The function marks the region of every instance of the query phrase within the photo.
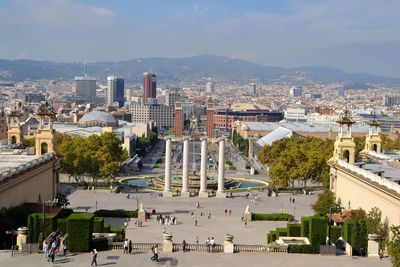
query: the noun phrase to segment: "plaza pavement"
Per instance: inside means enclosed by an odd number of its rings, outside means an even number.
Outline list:
[[[150,260],[151,254],[147,253],[135,252],[131,255],[122,254],[122,251],[107,251],[98,253],[98,266],[136,266],[140,267],[145,266],[190,266],[196,267],[200,266],[231,267],[241,267],[245,266],[258,267],[292,267],[296,266],[317,267],[332,267],[336,266],[345,267],[349,266],[360,267],[387,267],[391,266],[389,258],[385,258],[381,261],[376,259],[342,256],[327,256],[300,254],[252,254],[196,253],[186,252],[188,253],[176,252],[167,254],[160,252],[160,262],[153,262]],[[0,266],[5,267],[35,267],[52,266],[56,267],[67,266],[81,267],[82,266],[90,266],[91,260],[91,254],[85,253],[56,257],[54,265],[47,262],[44,258],[43,254],[19,255],[12,257],[10,251],[0,251]]]

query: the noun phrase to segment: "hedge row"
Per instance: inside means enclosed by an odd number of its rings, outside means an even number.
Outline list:
[[[301,236],[304,237],[308,237],[309,233],[309,218],[311,217],[301,217]]]
[[[90,246],[93,228],[94,215],[89,214],[85,214],[73,213],[68,218],[68,249],[73,252],[85,252],[90,250]]]
[[[301,235],[301,224],[297,224],[289,223],[287,225],[288,232],[288,236],[293,237],[300,237]]]
[[[103,233],[104,231],[104,218],[102,217],[95,217],[93,223],[93,232],[96,233]]]
[[[137,218],[138,216],[138,210],[131,211],[119,210],[99,210],[94,213],[94,215],[97,217],[111,217],[130,218]]]
[[[277,232],[276,238],[279,239],[280,237],[284,237],[288,236],[288,229],[286,228],[276,228],[276,234]]]
[[[125,241],[125,230],[121,227],[111,227],[110,229],[110,233],[116,233],[117,235],[117,241]]]
[[[297,253],[314,254],[319,253],[319,247],[317,251],[313,245],[289,245],[288,248],[288,253]]]
[[[314,249],[319,251],[320,244],[321,245],[325,245],[326,243],[326,232],[327,218],[325,217],[314,216],[309,218],[309,235],[308,237],[311,244],[314,248]]]
[[[40,213],[33,213],[28,216],[27,222],[28,224],[28,238],[29,242],[34,243],[41,242],[43,237],[39,237],[40,233],[42,233],[43,221],[43,215]],[[46,213],[48,214],[45,214],[45,237],[46,237],[50,234],[57,229],[57,214],[50,213]]]
[[[342,230],[340,226],[331,226],[331,241],[334,245],[339,238],[340,238],[341,234],[341,230]],[[329,236],[329,226],[327,226],[326,235]]]
[[[103,229],[104,233],[110,233],[110,227],[111,229],[110,224],[104,224],[104,231]]]
[[[252,220],[255,221],[259,220],[276,221],[292,221],[294,220],[294,216],[289,214],[282,213],[264,214],[256,213],[252,213]]]
[[[108,239],[106,238],[93,238],[91,241],[90,250],[96,249],[98,251],[104,251],[108,250]]]
[[[60,229],[62,232],[64,234],[68,232],[68,223],[67,218],[60,218],[62,219],[57,219],[57,229]]]

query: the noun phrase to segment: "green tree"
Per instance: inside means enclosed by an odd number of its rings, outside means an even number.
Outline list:
[[[361,208],[354,210],[351,211],[351,219],[354,220],[358,221],[362,220],[366,220],[367,218],[367,213]]]
[[[323,193],[318,194],[318,198],[316,202],[312,205],[312,209],[315,211],[318,216],[326,216],[330,211],[330,207],[332,207],[336,205],[334,195],[329,189],[325,189]]]
[[[364,136],[355,136],[354,138],[353,136],[354,142],[356,146],[355,156],[356,160],[359,160],[361,157],[360,153],[365,147],[365,143],[366,137]]]
[[[136,143],[136,149],[138,154],[140,155],[144,155],[146,151],[146,150],[151,144],[150,140],[144,137],[138,137]]]
[[[24,142],[25,146],[30,147],[35,147],[35,139],[34,137],[32,138],[28,138],[24,139]]]
[[[388,137],[388,135],[384,134],[380,134],[380,135],[382,142],[382,147],[385,151],[396,150],[400,150],[400,138],[397,138],[393,140]]]
[[[367,230],[368,234],[378,234],[380,230],[382,217],[382,213],[378,207],[374,207],[368,212],[366,220],[367,226]]]
[[[392,262],[393,266],[397,267],[400,266],[400,226],[391,226],[391,228],[390,229],[392,233],[391,238],[389,245],[389,252],[392,258]]]

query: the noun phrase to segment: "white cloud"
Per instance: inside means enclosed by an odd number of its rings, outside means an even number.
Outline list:
[[[102,8],[90,7],[90,10],[96,14],[100,16],[116,16],[116,13],[112,11],[105,8]]]

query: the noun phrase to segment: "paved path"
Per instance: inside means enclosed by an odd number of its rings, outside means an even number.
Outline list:
[[[360,267],[387,267],[391,266],[390,260],[386,258],[381,261],[378,259],[374,259],[343,256],[328,256],[297,254],[226,254],[220,253],[216,254],[208,253],[184,253],[178,252],[166,254],[160,252],[160,262],[153,262],[150,260],[151,254],[136,252],[132,255],[128,255],[115,251],[108,251],[106,252],[99,252],[98,261],[98,266],[190,266],[197,267],[212,266],[218,267],[222,266],[239,267],[247,266],[256,267],[292,267],[296,266],[317,267],[323,266],[326,267],[336,266],[345,267],[349,266]],[[47,263],[42,254],[22,255],[11,257],[9,252],[5,251],[0,251],[0,266],[8,267],[10,266],[14,267],[71,266],[77,267],[88,266],[91,262],[91,255],[86,253],[56,258],[54,265]]]

